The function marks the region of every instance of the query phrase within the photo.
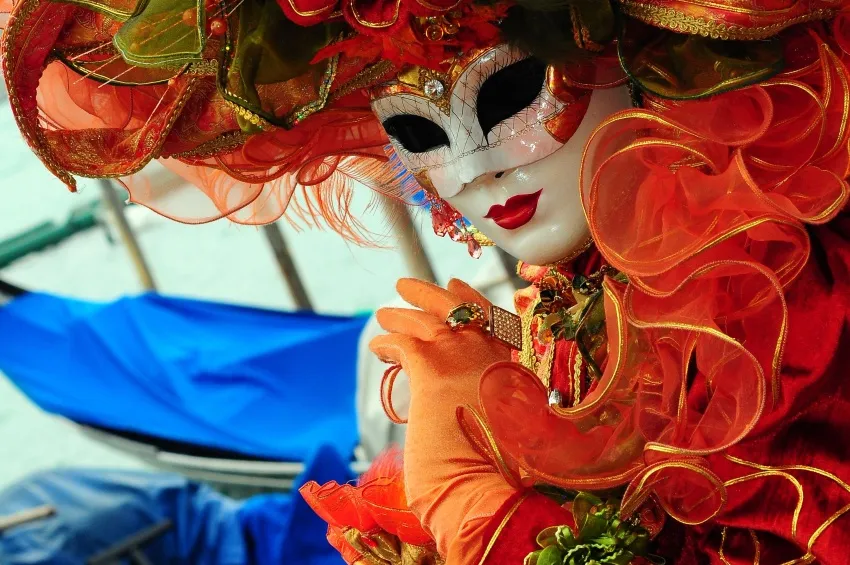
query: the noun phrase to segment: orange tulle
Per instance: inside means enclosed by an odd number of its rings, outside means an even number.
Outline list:
[[[701,523],[717,515],[725,501],[725,491],[705,457],[723,451],[758,430],[760,419],[782,397],[781,362],[788,321],[784,293],[808,260],[809,244],[805,224],[827,222],[839,212],[848,199],[848,109],[850,105],[850,76],[845,65],[845,22],[839,17],[830,32],[819,25],[795,30],[785,38],[789,51],[787,71],[763,84],[700,101],[678,102],[648,98],[644,109],[625,111],[606,119],[587,143],[581,178],[583,201],[595,242],[608,263],[630,277],[628,286],[606,281],[605,298],[610,356],[600,383],[577,407],[548,409],[545,390],[535,375],[513,364],[497,364],[484,374],[480,387],[481,403],[497,443],[533,480],[577,489],[603,488],[630,483],[623,506],[627,514],[653,493],[672,516],[685,523]]]

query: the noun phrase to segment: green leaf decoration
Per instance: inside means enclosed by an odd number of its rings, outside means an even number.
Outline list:
[[[537,565],[562,565],[564,558],[563,552],[557,545],[553,545],[546,548],[541,551],[537,558]]]
[[[536,541],[539,546],[545,548],[557,544],[557,531],[561,528],[554,526],[545,529],[538,534]]]
[[[551,527],[541,531],[537,538],[537,542],[543,549],[531,553],[526,557],[525,565],[630,565],[636,557],[646,557],[655,561],[653,556],[648,556],[649,534],[645,529],[629,521],[622,520],[618,513],[619,501],[615,499],[604,501],[593,494],[581,492],[573,499],[572,510],[576,526],[575,530],[569,526]]]
[[[201,56],[206,42],[205,28],[206,22],[205,8],[203,0],[147,0],[140,4],[133,15],[122,26],[113,38],[114,45],[126,62],[136,66],[147,67],[178,66],[202,60]]]
[[[572,530],[568,526],[564,526],[557,529],[555,536],[557,543],[562,549],[567,550],[573,548],[578,543],[573,534]]]

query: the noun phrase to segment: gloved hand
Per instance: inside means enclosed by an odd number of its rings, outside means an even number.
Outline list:
[[[404,469],[408,503],[425,528],[436,540],[438,549],[451,565],[477,562],[487,541],[480,531],[516,491],[494,465],[464,434],[458,420],[458,410],[468,406],[480,412],[478,400],[479,378],[486,368],[495,362],[511,360],[509,348],[479,329],[469,328],[453,331],[444,322],[451,309],[464,302],[475,302],[488,311],[489,301],[462,281],[451,280],[447,290],[426,282],[403,278],[396,286],[400,296],[418,309],[384,308],[377,312],[377,321],[390,333],[373,339],[369,347],[384,361],[399,364],[408,376],[411,394],[404,459]]]

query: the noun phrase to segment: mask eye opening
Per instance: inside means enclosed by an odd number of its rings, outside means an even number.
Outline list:
[[[540,95],[545,85],[547,66],[545,62],[535,57],[528,57],[497,70],[482,83],[479,89],[476,101],[476,112],[479,123],[486,138],[497,125],[514,116],[531,106]]]
[[[385,119],[382,124],[388,136],[394,140],[406,150],[412,153],[424,153],[444,146],[448,148],[450,144],[448,136],[441,126],[424,117],[412,114],[399,114]]]

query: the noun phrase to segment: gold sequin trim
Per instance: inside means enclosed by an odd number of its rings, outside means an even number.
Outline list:
[[[793,18],[784,19],[777,23],[753,28],[736,25],[732,25],[684,14],[677,10],[670,8],[645,4],[627,0],[622,0],[620,4],[621,10],[627,15],[654,26],[664,28],[676,32],[703,36],[715,39],[730,40],[753,40],[764,39],[775,35],[787,27],[804,22],[828,19],[834,16],[836,10],[828,9],[822,9]]]
[[[388,59],[374,64],[361,71],[347,82],[343,84],[330,95],[328,102],[332,103],[354,92],[373,85],[377,83],[383,78],[394,70],[394,66]]]
[[[238,116],[252,124],[262,129],[269,129],[273,126],[263,118],[240,105],[229,100],[225,100],[226,105],[233,110]]]
[[[319,88],[318,98],[292,111],[286,118],[285,123],[287,128],[292,128],[311,115],[323,109],[327,104],[331,88],[336,77],[339,60],[339,53],[329,59],[324,74],[321,84]]]
[[[249,136],[243,132],[239,131],[232,131],[219,136],[192,149],[187,151],[171,155],[171,157],[180,158],[188,158],[203,159],[224,153],[230,152],[238,148],[243,145]]]

